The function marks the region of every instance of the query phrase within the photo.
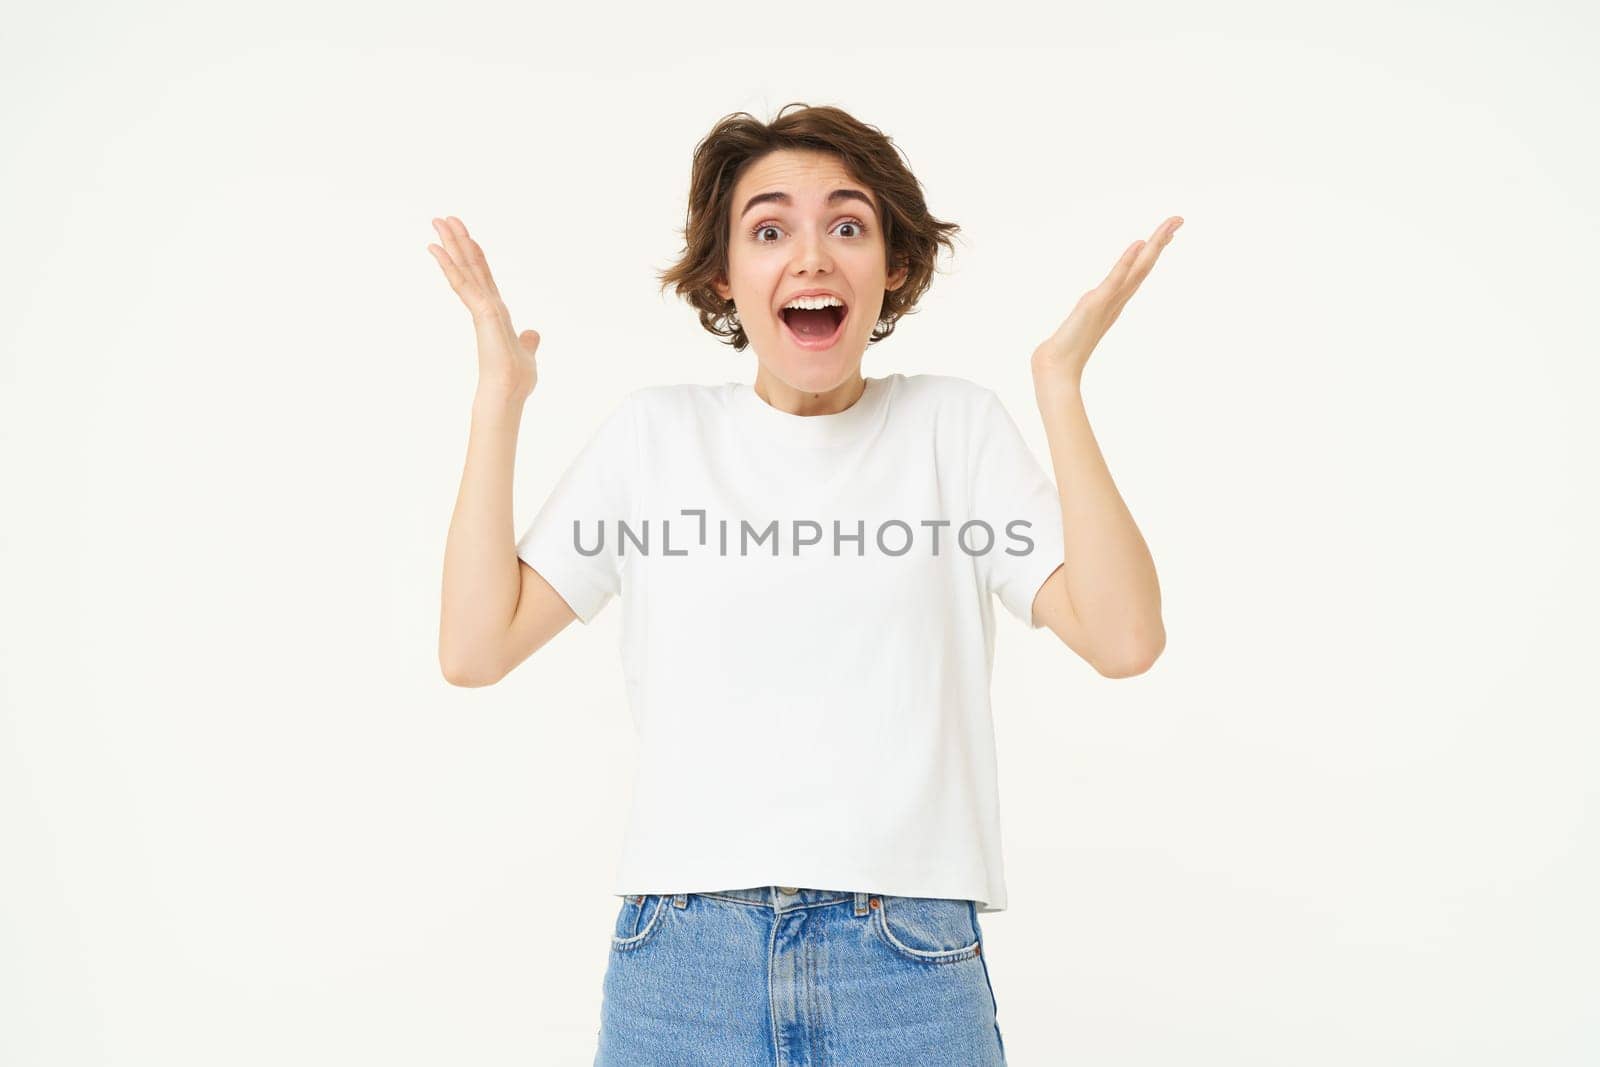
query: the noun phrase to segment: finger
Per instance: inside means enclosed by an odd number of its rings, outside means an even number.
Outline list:
[[[480,291],[486,291],[478,272],[474,266],[472,253],[469,247],[464,225],[453,215],[437,221],[436,228],[440,231],[442,240],[448,250],[457,269]]]
[[[1141,241],[1134,241],[1124,252],[1108,273],[1098,288],[1113,294],[1119,291],[1122,281],[1128,274],[1145,242]]]
[[[1124,280],[1125,291],[1119,294],[1118,299],[1124,303],[1150,272],[1161,253],[1170,242],[1174,234],[1183,221],[1182,217],[1174,216],[1163,221],[1143,244],[1143,248],[1132,264],[1132,268]]]
[[[440,242],[444,249],[447,263],[447,274],[455,291],[471,304],[481,301],[481,288],[468,270],[458,236],[445,220],[434,218],[431,223],[440,237]]]
[[[1150,242],[1164,247],[1184,221],[1181,216],[1171,216],[1162,222],[1155,230],[1149,239]]]
[[[1144,251],[1135,263],[1134,270],[1141,278],[1148,273],[1162,251],[1170,242],[1177,229],[1182,225],[1183,219],[1178,216],[1171,216],[1159,225],[1146,242]]]
[[[467,271],[466,254],[462,253],[461,240],[456,236],[456,232],[445,219],[434,219],[434,231],[438,236],[438,241],[445,249],[445,258],[448,263],[448,273],[451,279],[451,283],[462,296],[468,296],[477,290],[477,283]]]
[[[1147,274],[1162,251],[1170,241],[1172,236],[1181,220],[1175,216],[1162,222],[1144,243],[1141,253],[1136,259],[1133,266],[1133,272],[1140,280]]]
[[[426,248],[438,263],[438,267],[445,272],[445,280],[450,283],[450,288],[455,291],[459,298],[466,299],[467,294],[462,291],[462,286],[466,285],[466,275],[462,275],[450,258],[450,253],[437,245],[430,245]]]
[[[488,293],[498,298],[499,291],[487,264],[486,257],[477,242],[472,238],[459,218],[451,216],[447,218],[462,245],[466,258],[466,268],[477,280],[482,288]]]

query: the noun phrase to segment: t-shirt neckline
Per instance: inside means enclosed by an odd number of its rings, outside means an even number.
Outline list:
[[[863,393],[847,408],[835,413],[815,415],[798,415],[780,410],[761,398],[750,383],[733,383],[736,404],[742,417],[765,439],[782,444],[803,447],[825,447],[851,443],[870,431],[893,385],[893,376],[886,378],[866,377]]]

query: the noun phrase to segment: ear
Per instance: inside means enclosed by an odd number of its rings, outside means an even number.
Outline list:
[[[885,285],[885,289],[891,291],[896,290],[902,286],[908,278],[909,268],[903,265],[887,276]]]
[[[724,274],[720,274],[712,281],[712,287],[722,299],[726,301],[731,299],[731,287],[727,282]]]

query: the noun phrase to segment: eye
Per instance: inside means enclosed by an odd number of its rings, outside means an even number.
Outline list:
[[[759,244],[769,244],[776,243],[776,239],[770,240],[763,239],[763,232],[770,230],[781,232],[781,228],[771,221],[764,221],[749,231],[751,237]],[[855,232],[846,236],[861,237],[866,233],[866,226],[857,219],[850,218],[841,220],[835,224],[835,229],[844,226],[853,227]]]

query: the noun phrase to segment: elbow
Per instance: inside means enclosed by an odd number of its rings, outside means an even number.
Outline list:
[[[443,672],[445,680],[452,686],[464,688],[477,688],[484,687],[494,684],[498,679],[483,675],[447,670]]]
[[[483,663],[441,652],[439,659],[439,664],[443,677],[450,685],[465,688],[479,688],[495,684],[504,676],[504,672],[490,668]]]
[[[1143,674],[1151,668],[1164,650],[1166,638],[1164,628],[1158,623],[1152,631],[1133,635],[1115,644],[1114,649],[1096,658],[1093,665],[1097,672],[1106,678],[1117,679],[1133,677]]]

